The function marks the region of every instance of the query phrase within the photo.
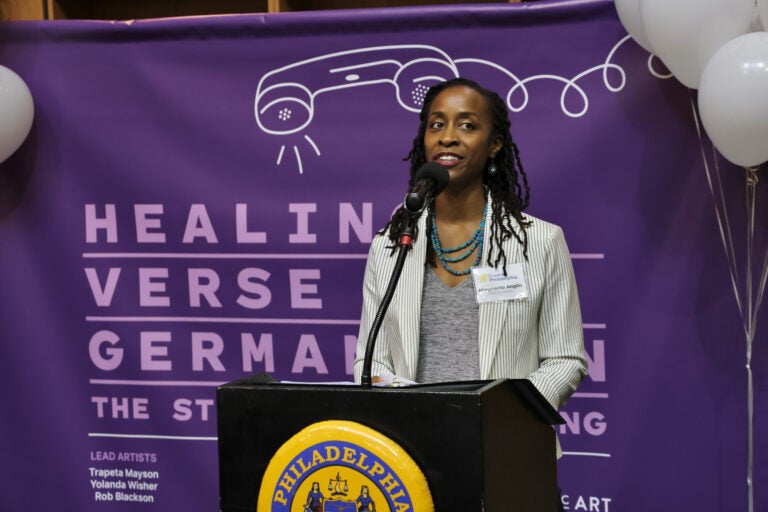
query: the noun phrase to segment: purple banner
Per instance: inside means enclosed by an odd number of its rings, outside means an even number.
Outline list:
[[[0,398],[6,407],[0,431],[1,510],[218,510],[215,386],[262,370],[288,381],[349,381],[361,306],[362,276],[369,242],[401,201],[407,185],[405,158],[416,132],[421,101],[430,84],[461,74],[497,91],[509,106],[513,134],[532,187],[531,214],[563,226],[573,258],[582,306],[590,375],[562,413],[559,479],[566,511],[746,511],[747,409],[744,336],[686,88],[666,76],[664,66],[627,37],[609,0],[566,1],[529,4],[403,8],[122,22],[17,22],[0,24],[0,63],[23,77],[35,99],[35,121],[28,140],[0,169]],[[768,337],[760,326],[751,358],[755,381],[755,510],[768,509],[766,452]],[[734,227],[744,218],[743,171],[721,162],[719,170]],[[757,247],[764,247],[768,219],[759,215]],[[737,253],[744,246],[743,231],[736,229]]]

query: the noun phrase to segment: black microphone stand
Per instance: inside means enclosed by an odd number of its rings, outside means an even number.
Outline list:
[[[371,372],[375,342],[386,312],[396,289],[408,252],[412,245],[418,219],[425,206],[429,202],[430,196],[425,197],[420,205],[414,204],[410,194],[406,198],[404,206],[409,215],[407,224],[401,232],[396,262],[385,293],[372,324],[367,341],[361,377],[361,388],[371,388],[372,384]]]

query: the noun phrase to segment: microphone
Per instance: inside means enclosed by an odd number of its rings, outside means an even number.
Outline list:
[[[361,386],[369,389],[372,385],[372,378],[371,374],[374,348],[376,340],[386,312],[392,299],[408,253],[414,238],[419,215],[423,210],[429,199],[440,194],[449,182],[449,172],[442,166],[433,161],[423,165],[416,173],[413,180],[414,185],[406,196],[403,205],[408,214],[408,219],[400,234],[397,258],[388,285],[372,323],[367,340],[361,377]]]
[[[439,195],[445,188],[449,181],[449,173],[444,167],[435,162],[427,162],[418,170],[414,178],[414,185],[405,197],[403,204],[404,208],[411,213],[420,213],[426,205],[429,199]]]

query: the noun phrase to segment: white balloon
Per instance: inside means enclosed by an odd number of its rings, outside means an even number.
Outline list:
[[[705,67],[701,78],[698,99],[700,113],[703,126],[715,146],[726,159],[740,166],[756,166],[768,161],[768,32],[754,32],[737,37],[724,45],[714,54]]]
[[[18,149],[25,139],[30,131],[34,114],[34,106],[31,94],[26,84],[16,73],[4,66],[0,66],[0,163],[6,159]]]
[[[615,0],[615,6],[620,20],[626,30],[639,45],[649,52],[653,52],[651,45],[647,38],[640,14],[640,4],[641,0]]]
[[[750,29],[755,4],[755,0],[642,0],[640,6],[641,19],[648,39],[655,52],[678,80],[688,87],[697,88],[704,67],[714,52],[724,44],[735,37],[747,33]]]

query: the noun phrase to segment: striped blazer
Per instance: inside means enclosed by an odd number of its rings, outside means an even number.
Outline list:
[[[503,243],[508,263],[523,263],[529,297],[521,300],[484,303],[479,305],[479,358],[481,379],[514,378],[528,378],[556,410],[563,405],[587,373],[580,309],[572,263],[562,230],[557,226],[530,216],[525,217],[533,223],[526,228],[528,236],[528,262],[524,258],[522,245],[513,237]],[[421,305],[428,237],[426,233],[426,213],[419,220],[419,235],[405,263],[400,280],[378,335],[371,375],[387,371],[414,381],[417,372]],[[387,247],[392,244],[385,235],[377,235],[371,244],[365,272],[363,291],[363,305],[354,370],[355,381],[360,381],[366,344],[372,322],[388,284],[396,258]],[[490,241],[491,211],[489,206],[486,221],[485,240]],[[491,244],[486,242],[481,265],[485,265]]]

